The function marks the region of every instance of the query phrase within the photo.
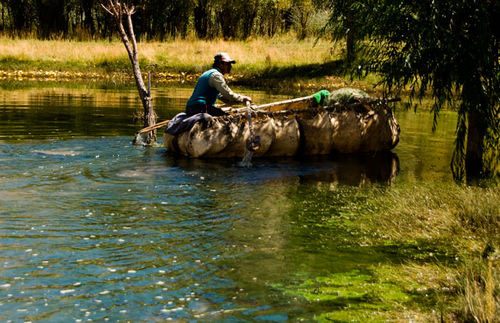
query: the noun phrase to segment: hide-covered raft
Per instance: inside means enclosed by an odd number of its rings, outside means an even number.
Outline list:
[[[400,128],[388,104],[389,100],[372,98],[357,90],[349,91],[347,96],[333,92],[322,106],[312,96],[295,101],[291,100],[281,104],[269,104],[261,106],[251,112],[251,127],[245,109],[239,109],[228,116],[214,117],[197,123],[189,130],[178,135],[164,134],[164,144],[167,150],[191,157],[218,158],[244,157],[247,150],[247,141],[252,138],[252,127],[255,136],[260,136],[260,147],[254,152],[253,157],[270,156],[324,155],[335,153],[353,153],[387,151],[395,147],[399,140]]]

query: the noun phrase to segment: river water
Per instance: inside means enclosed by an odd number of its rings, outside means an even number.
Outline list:
[[[322,275],[360,272],[369,275],[369,265],[403,261],[383,248],[364,247],[351,239],[353,232],[342,222],[335,226],[335,219],[347,214],[355,221],[373,187],[409,187],[418,183],[452,180],[449,168],[454,134],[455,114],[442,113],[437,133],[431,133],[432,115],[423,109],[416,112],[397,109],[397,116],[402,130],[400,143],[392,153],[358,157],[350,156],[338,157],[254,159],[251,168],[237,168],[237,160],[196,160],[168,154],[163,147],[146,148],[133,146],[131,142],[138,127],[131,118],[139,103],[135,89],[91,85],[66,88],[62,83],[6,85],[0,91],[0,321],[24,322],[151,321],[255,321],[276,322],[312,319],[333,309],[340,312],[350,305],[348,300],[335,304],[309,301],[292,295],[281,287]],[[193,87],[165,87],[154,90],[155,106],[161,120],[170,118],[181,110]],[[250,94],[258,104],[291,98],[285,95],[238,89]]]

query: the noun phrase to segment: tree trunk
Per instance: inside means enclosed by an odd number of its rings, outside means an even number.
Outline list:
[[[12,21],[13,33],[18,33],[19,36],[21,36],[22,31],[27,30],[30,24],[32,19],[30,9],[25,1],[13,0],[9,0],[6,4],[11,17],[12,17]]]
[[[156,115],[154,111],[151,96],[145,86],[140,68],[136,41],[133,29],[131,15],[127,15],[127,20],[128,32],[132,41],[132,47],[130,52],[130,44],[127,35],[123,29],[122,37],[122,40],[128,50],[129,57],[132,63],[136,84],[143,107],[144,111],[143,121],[145,127],[153,126],[156,122]],[[146,142],[149,145],[156,141],[156,130],[149,132],[147,137]]]
[[[65,35],[67,34],[68,26],[68,21],[66,16],[65,7],[65,2],[62,0],[56,0],[48,2],[46,1],[38,0],[35,2],[36,6],[35,7],[37,12],[39,27],[40,28],[39,33],[43,39],[49,39],[52,35],[57,35],[61,33]]]
[[[347,62],[352,62],[354,59],[356,54],[355,53],[355,29],[354,31],[355,26],[354,15],[351,8],[348,8],[347,19],[347,29],[348,27],[346,38],[346,58]]]
[[[484,150],[483,143],[485,136],[485,126],[480,113],[476,109],[472,109],[468,114],[467,140],[465,160],[465,169],[467,181],[479,178],[483,173],[483,156]]]
[[[146,89],[140,68],[138,56],[137,43],[134,32],[131,15],[135,12],[135,7],[128,8],[127,4],[121,4],[117,1],[113,2],[110,0],[108,7],[101,5],[107,13],[114,17],[117,24],[119,33],[126,49],[133,68],[134,77],[144,111],[143,119],[144,123],[144,127],[149,127],[156,124],[156,115],[153,108],[151,93]],[[147,133],[146,144],[150,145],[156,141],[156,130],[153,130]],[[127,29],[125,29],[122,19],[125,13],[126,25]]]
[[[94,37],[95,31],[94,20],[92,14],[92,9],[94,5],[94,0],[82,0],[82,5],[84,13],[84,25],[86,29],[90,32],[91,37]]]
[[[217,15],[220,26],[222,31],[222,35],[225,40],[230,39],[234,39],[236,36],[236,27],[238,23],[238,19],[239,19],[237,11],[234,10],[234,6],[231,6],[229,1],[226,1]]]
[[[194,25],[197,36],[201,39],[205,39],[208,35],[208,5],[206,0],[200,0],[194,8]]]
[[[243,39],[247,39],[251,34],[255,19],[257,16],[257,9],[259,5],[258,1],[247,1],[243,6],[243,12],[242,16],[243,26],[242,25],[243,32],[243,36],[242,34]]]

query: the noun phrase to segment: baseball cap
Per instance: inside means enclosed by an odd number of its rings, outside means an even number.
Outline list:
[[[216,54],[214,58],[214,62],[224,62],[233,64],[237,62],[236,61],[230,58],[229,54],[225,53],[226,52],[223,52]]]

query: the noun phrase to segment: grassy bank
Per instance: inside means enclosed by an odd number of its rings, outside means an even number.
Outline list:
[[[351,85],[351,81],[344,77],[341,56],[342,44],[334,45],[326,40],[309,39],[298,42],[295,37],[286,35],[275,38],[263,38],[238,41],[183,39],[166,42],[142,42],[138,44],[142,71],[151,71],[155,82],[194,82],[199,74],[211,66],[215,52],[228,51],[237,61],[232,73],[234,83],[258,87],[287,88],[291,87],[299,89],[312,90],[323,88],[334,88]],[[79,42],[63,40],[12,39],[0,37],[0,78],[7,79],[44,80],[105,79],[128,80],[132,77],[130,63],[125,49],[120,40]],[[370,78],[362,82],[355,83],[359,88],[369,88]]]

